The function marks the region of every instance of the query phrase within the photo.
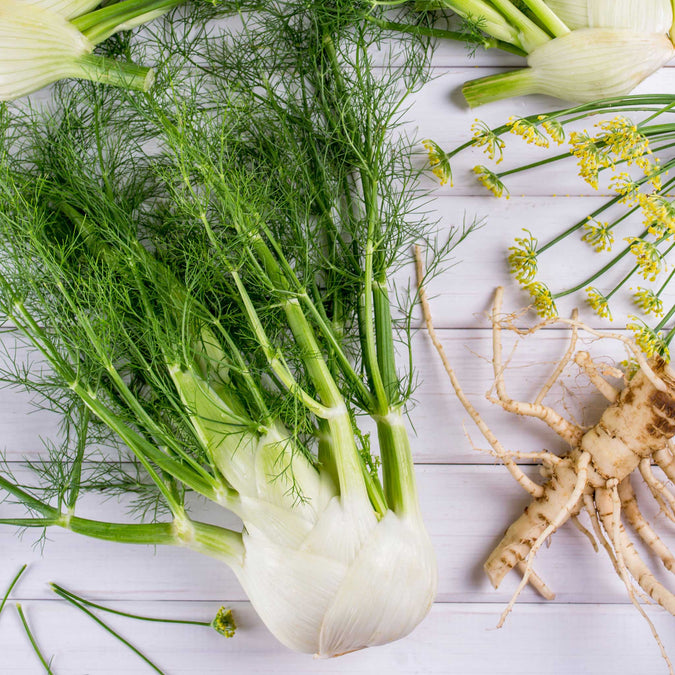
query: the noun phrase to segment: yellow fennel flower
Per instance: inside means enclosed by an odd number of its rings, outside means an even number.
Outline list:
[[[536,123],[526,119],[512,116],[506,123],[510,128],[510,132],[521,137],[529,144],[533,144],[539,147],[549,148],[549,140],[542,132]]]
[[[477,118],[471,128],[473,135],[473,145],[476,147],[483,147],[490,160],[495,160],[498,165],[503,159],[503,150],[505,146],[505,142],[501,137],[494,133],[486,123]]]
[[[639,238],[626,238],[625,240],[630,243],[630,250],[635,255],[640,274],[647,280],[654,281],[661,270],[662,266],[662,257],[655,244],[651,242],[647,242]]]
[[[540,282],[534,282],[524,286],[529,293],[532,299],[534,308],[538,314],[544,318],[552,318],[557,316],[557,310],[553,296],[551,292],[546,285]]]
[[[640,196],[640,186],[627,172],[622,172],[614,175],[609,185],[611,189],[623,197],[618,202],[631,206],[637,203]]]
[[[649,142],[647,138],[639,132],[638,128],[633,122],[622,116],[618,116],[610,120],[603,121],[596,125],[602,131],[595,138],[596,143],[603,143],[604,151],[615,160],[621,159],[630,164],[650,154]]]
[[[607,297],[594,287],[588,287],[586,290],[588,303],[598,316],[602,318],[608,318],[611,322],[613,319],[609,307]]]
[[[583,225],[584,233],[581,239],[591,246],[597,252],[610,251],[614,242],[614,235],[611,227],[608,222],[600,222],[590,219]]]
[[[649,179],[649,183],[658,191],[662,189],[662,178],[666,176],[668,172],[667,171],[663,171],[660,165],[660,161],[658,157],[654,157],[652,162],[647,162],[641,165],[645,176]]]
[[[663,316],[663,304],[660,298],[656,295],[652,289],[638,287],[637,291],[634,293],[633,298],[634,302],[647,314],[653,314],[656,316]]]
[[[452,176],[449,159],[447,155],[436,142],[427,139],[423,141],[423,145],[428,152],[428,161],[434,175],[438,177],[442,186],[452,180]]]
[[[541,125],[545,131],[549,134],[550,138],[558,145],[561,145],[565,140],[565,132],[562,124],[556,120],[552,119],[548,119],[545,115],[540,115],[538,119],[541,121]]]
[[[478,180],[482,184],[498,198],[506,193],[506,198],[508,198],[508,191],[497,174],[493,172],[483,165],[474,166],[473,172],[477,175]]]
[[[524,284],[528,284],[533,280],[537,270],[537,240],[533,237],[529,231],[525,230],[529,237],[516,238],[514,246],[509,247],[508,261],[511,272],[519,283]]]
[[[578,159],[579,173],[582,178],[590,185],[597,190],[598,187],[598,174],[599,170],[602,166],[600,152],[593,139],[586,133],[576,132],[570,133],[570,152]]]
[[[675,233],[675,207],[671,201],[660,195],[654,193],[647,195],[640,195],[639,201],[644,219],[643,221],[645,225],[653,235],[658,237],[667,232],[671,233]]]
[[[662,337],[637,317],[629,317],[632,321],[628,323],[627,328],[633,332],[635,341],[647,357],[660,356],[670,362],[670,356],[668,347]]]

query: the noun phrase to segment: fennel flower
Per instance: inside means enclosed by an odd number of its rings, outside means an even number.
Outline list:
[[[478,165],[473,168],[473,171],[476,175],[479,182],[485,187],[492,192],[495,196],[499,198],[506,194],[506,198],[508,199],[508,191],[498,175],[483,165]]]
[[[656,245],[652,242],[647,242],[640,238],[625,238],[629,244],[630,250],[636,258],[636,264],[639,268],[638,272],[647,280],[654,281],[662,269],[663,262],[663,258]]]
[[[475,147],[482,147],[490,160],[495,161],[498,165],[503,159],[503,150],[505,146],[504,140],[497,134],[483,121],[476,119],[471,128],[473,135],[472,145]]]
[[[428,161],[434,175],[440,180],[440,184],[444,185],[452,180],[452,174],[449,159],[447,155],[436,142],[426,138],[422,143],[428,153]]]
[[[74,77],[110,83],[143,90],[150,86],[153,76],[150,69],[93,55],[94,44],[61,15],[38,5],[25,4],[16,0],[0,0],[0,100],[12,100],[36,91],[61,79]]]
[[[614,236],[611,225],[607,222],[600,222],[590,218],[583,226],[584,232],[582,240],[591,246],[595,252],[610,251],[614,242]]]
[[[518,118],[512,115],[506,123],[510,128],[510,132],[524,139],[527,144],[533,144],[538,147],[549,148],[549,140],[541,130],[536,122],[523,118]]]
[[[657,355],[663,357],[666,361],[670,361],[670,355],[668,346],[664,339],[653,329],[648,326],[636,316],[630,316],[631,321],[626,327],[633,332],[635,341],[645,354],[649,358]]]
[[[628,206],[632,206],[638,202],[641,196],[640,189],[640,185],[631,175],[626,172],[623,172],[614,174],[608,186],[621,197],[619,202]]]
[[[594,312],[601,318],[608,318],[611,322],[612,318],[607,297],[595,287],[588,287],[586,290],[588,303]]]
[[[533,281],[537,271],[537,252],[538,241],[526,230],[528,237],[516,238],[514,246],[509,247],[508,261],[511,272],[519,283],[524,284],[528,284]]]
[[[667,232],[671,234],[675,233],[675,206],[672,201],[662,195],[656,194],[641,194],[639,200],[641,210],[644,218],[643,222],[650,232],[656,236],[660,236]]]
[[[546,115],[539,115],[539,120],[542,127],[550,137],[557,145],[561,145],[565,140],[565,132],[562,124],[557,120],[548,118]]]
[[[653,290],[639,286],[637,290],[634,294],[633,297],[634,302],[647,314],[653,314],[656,316],[663,316],[663,302]]]
[[[557,310],[552,292],[544,283],[538,282],[533,282],[524,287],[530,294],[532,301],[533,307],[538,314],[543,318],[554,318],[557,314]]]

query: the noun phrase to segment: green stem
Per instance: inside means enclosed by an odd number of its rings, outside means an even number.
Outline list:
[[[128,641],[92,612],[83,604],[68,595],[63,595],[59,594],[65,601],[83,612],[87,615],[114,637],[124,644],[152,668],[156,672],[160,675],[165,675],[163,671],[157,666],[137,648]]]
[[[546,42],[550,41],[551,37],[535,23],[515,6],[510,0],[491,0],[493,5],[508,19],[513,26],[519,30],[522,35],[521,40],[523,48],[529,53]]]
[[[328,438],[328,445],[324,444],[323,450],[330,453],[332,469],[337,475],[339,489],[341,497],[363,503],[367,502],[372,504],[378,510],[382,507],[377,495],[377,486],[368,479],[370,475],[365,466],[356,446],[352,424],[349,414],[346,410],[342,413],[336,414],[324,420]],[[375,498],[371,500],[371,493]]]
[[[24,564],[20,569],[11,582],[0,604],[0,614],[1,614],[12,591],[18,582],[20,578],[24,572],[27,568],[27,564]]]
[[[378,365],[388,403],[394,403],[399,398],[399,380],[396,368],[391,307],[386,278],[382,276],[373,282],[373,304]]]
[[[552,295],[556,300],[585,288],[591,284],[627,255],[630,251],[632,247],[628,246],[620,253],[598,271],[579,284],[567,290]],[[647,233],[645,232],[638,238],[644,238]]]
[[[620,290],[639,268],[639,265],[635,265],[624,277],[605,297],[608,300],[618,291]]]
[[[327,408],[308,393],[298,384],[284,358],[276,352],[269,338],[266,333],[255,308],[237,271],[231,269],[230,274],[236,286],[249,322],[264,353],[269,366],[285,387],[299,399],[305,407],[319,417],[325,417],[327,413]]]
[[[515,44],[493,37],[489,38],[481,36],[475,36],[462,32],[437,28],[383,20],[368,14],[367,20],[385,30],[395,31],[407,34],[464,42],[481,46],[485,49],[490,49],[494,48],[523,57],[527,56],[527,52]]]
[[[73,76],[95,82],[138,91],[148,91],[154,82],[155,75],[152,69],[127,62],[119,61],[94,54],[90,54],[78,58],[74,63]]]
[[[657,333],[662,330],[666,324],[675,314],[675,305],[673,305],[666,315],[662,318],[658,325],[654,328],[654,332]],[[665,339],[666,344],[669,344],[675,334],[675,326],[667,335]]]
[[[191,625],[210,627],[212,622],[204,621],[158,618],[156,617],[148,617],[129,613],[107,607],[93,602],[81,597],[53,582],[49,584],[55,593],[64,599],[70,598],[83,605],[122,617],[151,622],[174,624]]]
[[[391,408],[386,416],[376,418],[378,437],[383,470],[384,493],[390,509],[400,515],[420,515],[413,461],[408,434],[399,408]]]
[[[672,279],[675,274],[675,266],[668,276],[666,280],[656,293],[656,296],[659,297],[663,292]]]
[[[523,0],[524,4],[528,7],[546,29],[555,37],[560,37],[570,32],[569,28],[543,0]]]
[[[388,407],[387,395],[379,368],[377,353],[377,344],[373,319],[373,284],[375,245],[375,235],[379,219],[378,198],[378,183],[376,177],[371,176],[365,169],[360,168],[359,172],[367,225],[367,236],[364,254],[363,277],[363,288],[359,301],[359,332],[364,355],[364,363],[371,388],[377,401],[378,413],[384,414]],[[349,99],[332,38],[327,34],[323,34],[323,45],[340,99]],[[351,109],[347,108],[343,113],[352,145],[356,147],[363,146],[362,151],[364,156],[372,155],[371,138],[367,133],[364,139],[360,139],[359,125]]]
[[[537,85],[533,68],[523,68],[476,79],[465,83],[462,88],[462,92],[469,106],[474,107],[507,98],[537,93]]]
[[[54,512],[42,518],[0,518],[0,523],[20,527],[38,527],[42,528],[57,526],[87,537],[124,544],[182,546],[224,561],[229,565],[236,566],[241,564],[244,554],[244,547],[241,533],[202,522],[177,518],[173,522],[157,523],[121,523],[98,521],[65,514],[59,514],[45,504],[39,504],[43,510],[47,509]],[[4,479],[0,479],[4,488],[28,505],[28,501],[18,495],[22,492],[19,487],[5,485]],[[30,508],[36,508],[33,503]]]
[[[30,629],[21,604],[17,603],[16,605],[16,609],[29,640],[35,653],[38,657],[45,670],[48,675],[54,675],[50,667],[50,663],[46,661],[40,650],[31,630]]]
[[[72,512],[74,509],[79,496],[80,488],[82,467],[87,441],[87,435],[91,417],[91,412],[89,408],[83,405],[83,408],[77,431],[77,447],[76,456],[73,462],[69,478],[69,488],[66,503],[67,508]]]
[[[92,44],[99,44],[117,32],[131,27],[135,19],[148,14],[153,18],[181,4],[186,0],[123,0],[73,19],[71,23],[83,33]]]
[[[524,49],[527,54],[529,50],[523,45],[518,30],[505,19],[504,15],[499,12],[492,6],[482,0],[417,0],[416,9],[436,9],[440,7],[449,8],[462,17],[470,21],[479,23],[481,31],[486,33],[497,39]]]

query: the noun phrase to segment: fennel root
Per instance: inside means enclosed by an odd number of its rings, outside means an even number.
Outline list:
[[[512,316],[502,316],[502,288],[497,289],[492,314],[493,336],[493,364],[498,404],[511,413],[539,418],[571,444],[571,450],[561,457],[545,451],[527,455],[542,464],[549,479],[541,486],[525,476],[514,460],[522,456],[504,449],[465,395],[435,334],[428,300],[421,286],[420,297],[427,327],[458,397],[491,447],[495,457],[501,460],[532,499],[522,516],[512,523],[485,563],[484,568],[493,585],[497,588],[510,569],[517,568],[524,574],[517,590],[497,624],[501,627],[520,593],[529,581],[541,593],[542,587],[532,568],[537,551],[563,524],[585,510],[590,518],[597,538],[607,552],[633,603],[646,620],[672,675],[672,665],[653,624],[640,604],[634,584],[675,617],[675,594],[659,582],[632,544],[622,522],[622,511],[647,547],[669,571],[675,572],[673,555],[641,513],[630,481],[639,468],[641,477],[653,459],[669,467],[673,461],[671,440],[675,434],[675,372],[660,358],[645,360],[637,346],[624,336],[604,335],[573,318],[569,320],[550,319],[526,330],[515,327]],[[500,332],[506,327],[523,336],[557,322],[573,328],[571,346],[533,403],[514,401],[506,394]],[[610,402],[598,423],[587,431],[563,419],[558,413],[542,403],[553,383],[573,358],[594,383],[601,382],[600,390]],[[575,352],[578,331],[586,331],[598,337],[621,339],[641,366],[620,392],[603,379],[586,352]],[[669,486],[646,479],[664,514],[674,523],[673,497]],[[418,283],[422,283],[423,271],[419,249],[417,255]],[[586,532],[597,549],[591,533]]]

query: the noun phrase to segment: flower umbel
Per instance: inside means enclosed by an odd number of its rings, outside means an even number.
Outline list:
[[[508,198],[508,191],[497,174],[486,167],[482,165],[476,165],[473,170],[477,177],[480,183],[493,193],[498,198],[506,193],[506,198]]]
[[[570,133],[570,151],[578,160],[580,176],[590,185],[597,190],[598,187],[598,172],[602,165],[600,150],[593,139],[587,133],[575,132]]]
[[[586,290],[588,303],[597,315],[602,318],[608,318],[611,322],[612,318],[611,311],[609,310],[608,299],[605,295],[600,292],[597,288],[589,286]]]
[[[633,297],[634,302],[647,314],[653,314],[656,316],[663,316],[663,302],[653,290],[639,286],[637,290],[634,294]]]
[[[640,347],[647,357],[659,355],[667,361],[671,360],[668,347],[664,339],[655,331],[648,326],[641,320],[637,317],[631,316],[627,328],[633,332],[636,343]]]
[[[525,286],[526,290],[530,293],[533,303],[534,308],[539,315],[544,318],[552,318],[557,316],[557,310],[552,293],[546,285],[540,282],[534,282]]]
[[[437,143],[431,140],[427,139],[423,141],[423,145],[428,152],[428,161],[434,175],[438,177],[442,186],[452,181],[452,174],[449,159],[447,155]]]
[[[510,128],[510,132],[521,137],[529,144],[533,144],[539,147],[549,148],[549,140],[541,130],[536,122],[523,118],[518,118],[512,115],[506,123]]]
[[[515,245],[509,248],[508,262],[510,267],[511,272],[519,283],[526,285],[533,281],[537,271],[537,249],[538,241],[533,237],[529,231],[525,230],[528,236],[515,239]]]
[[[625,238],[630,244],[630,250],[636,257],[636,263],[643,278],[650,281],[654,281],[661,270],[663,261],[662,256],[653,242],[648,242],[638,238]]]
[[[675,233],[675,206],[672,201],[661,195],[655,194],[641,195],[639,201],[644,218],[644,223],[652,235],[657,236]]]
[[[622,116],[618,116],[612,119],[601,122],[596,125],[601,131],[595,138],[596,142],[601,142],[606,153],[617,159],[625,160],[630,164],[650,154],[649,141],[644,135],[640,133],[637,126],[630,120]]]
[[[614,236],[612,228],[608,222],[601,222],[590,219],[583,225],[584,233],[581,239],[588,244],[597,252],[610,251],[614,242]]]
[[[635,204],[639,200],[640,194],[640,184],[636,181],[626,172],[622,172],[614,175],[608,186],[623,197],[618,202],[631,206]]]
[[[556,144],[560,145],[564,142],[566,137],[563,125],[558,121],[554,119],[548,119],[545,115],[540,115],[538,119],[541,121],[541,126]]]
[[[503,150],[505,146],[504,140],[499,136],[483,121],[476,119],[471,128],[473,135],[473,145],[476,147],[483,147],[485,152],[491,161],[496,159],[497,164],[501,162],[503,158]]]

